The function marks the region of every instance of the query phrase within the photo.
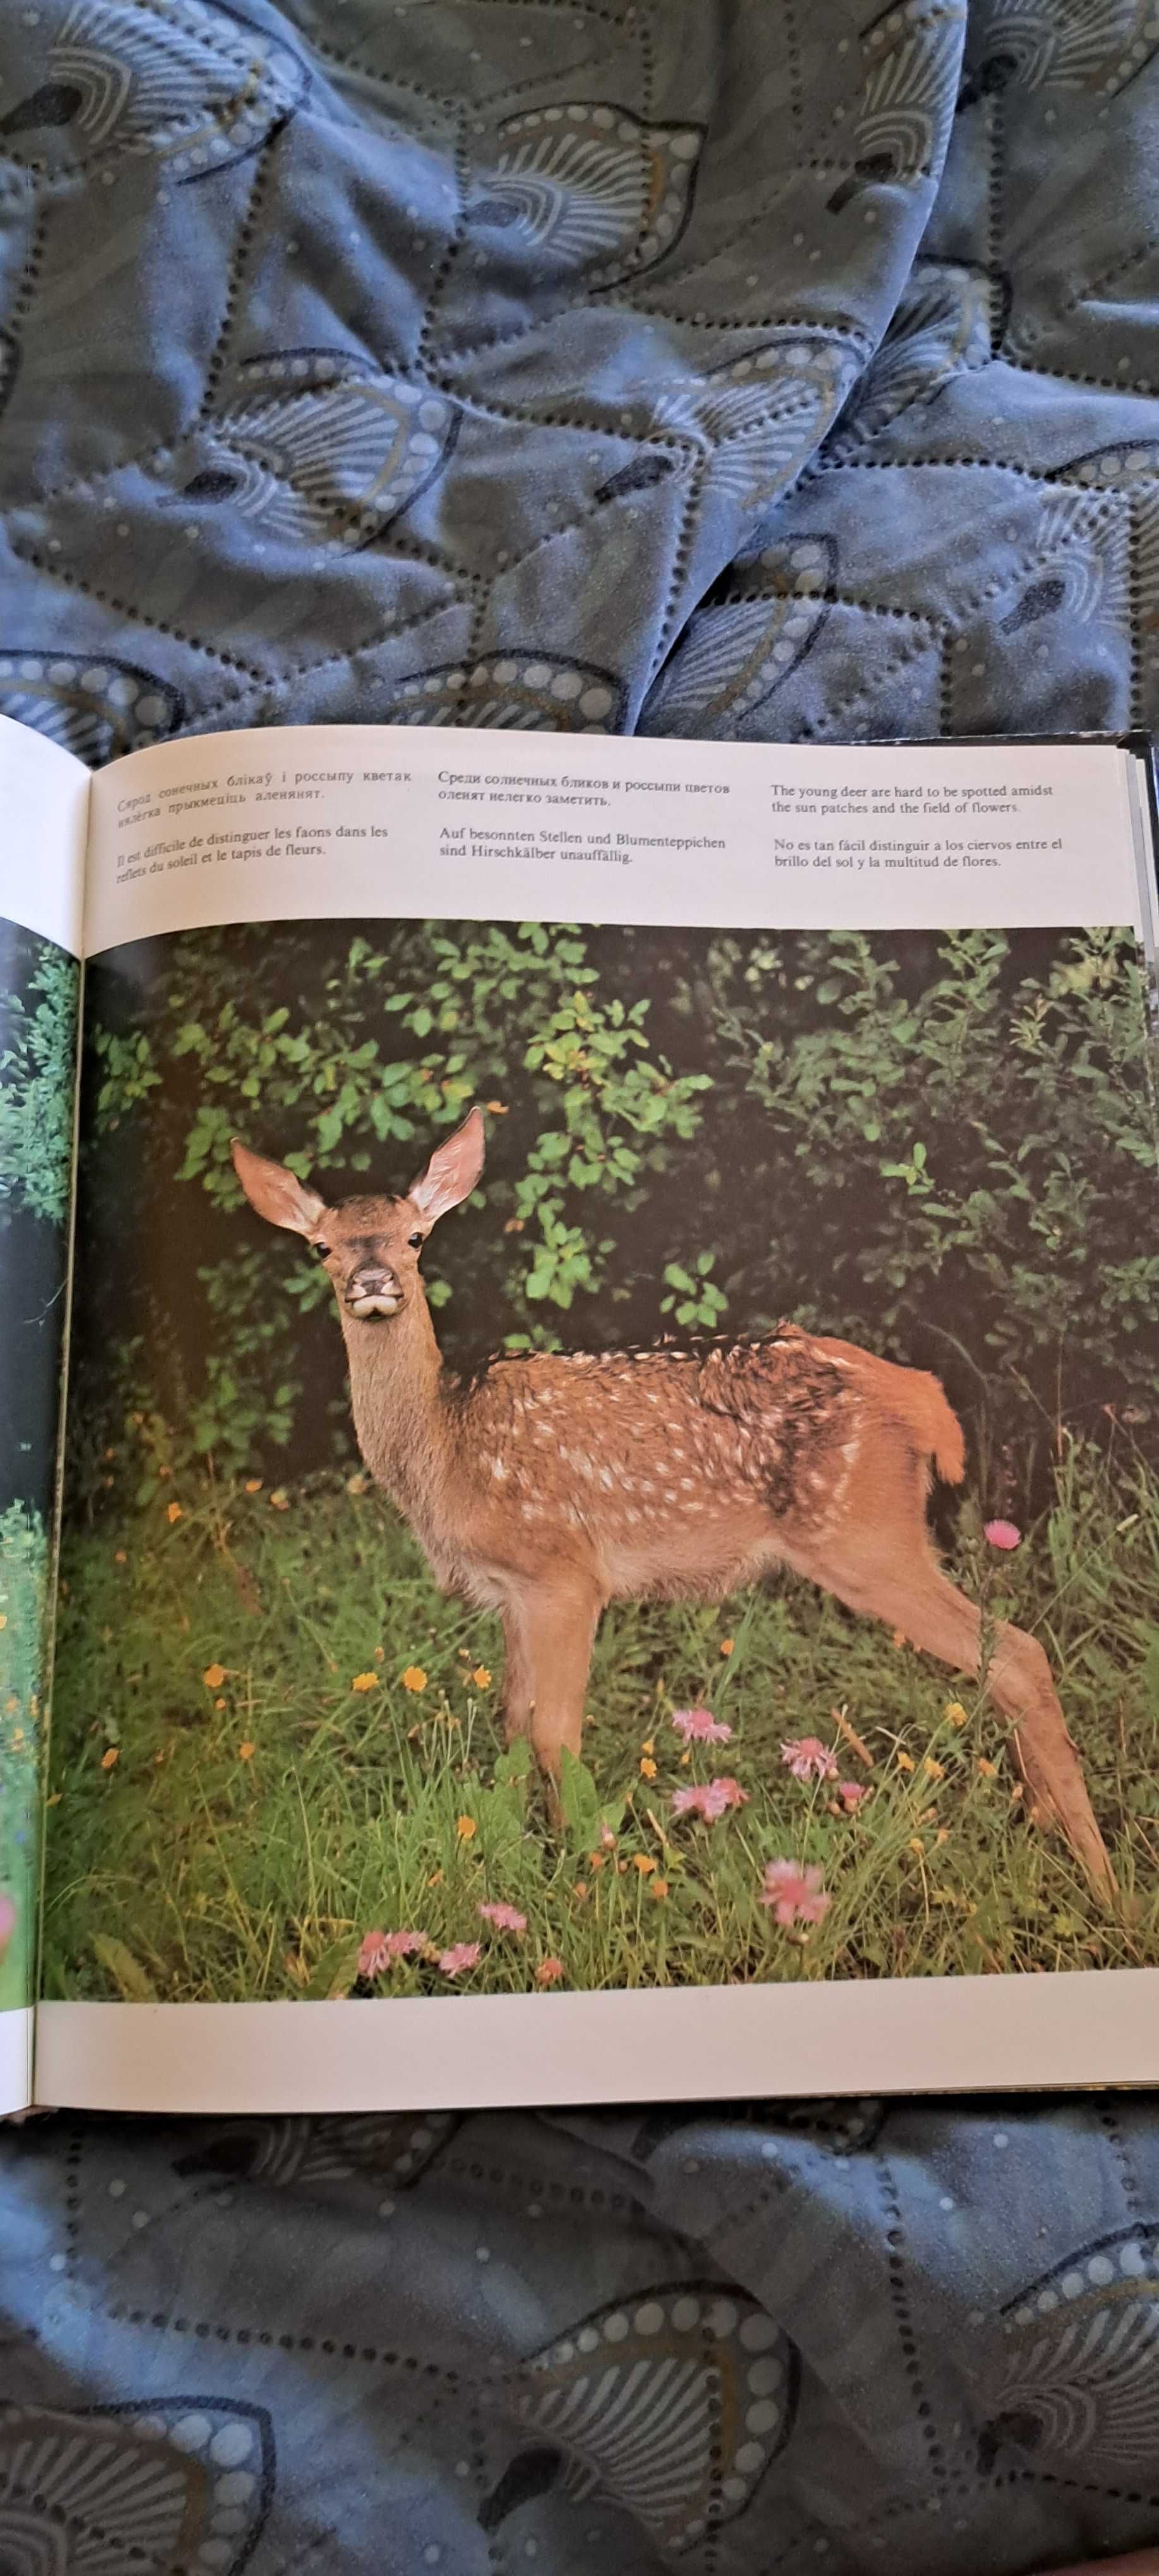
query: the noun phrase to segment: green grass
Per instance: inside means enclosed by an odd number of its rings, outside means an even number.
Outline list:
[[[0,2011],[30,2004],[33,1994],[40,1816],[39,1761],[42,1736],[41,1693],[43,1685],[45,1584],[49,1544],[41,1522],[17,1502],[0,1516],[0,1747],[0,1891],[16,1903],[16,1927],[0,1958]]]
[[[452,1987],[429,1957],[398,1965],[378,1992],[525,1991],[541,1958],[558,1955],[576,1988],[1159,1964],[1159,1498],[1139,1467],[1113,1481],[1095,1456],[1068,1452],[1054,1510],[995,1571],[992,1609],[1038,1631],[1048,1648],[1124,1894],[1113,1917],[1101,1912],[1064,1847],[1025,1824],[1001,1724],[975,1690],[795,1580],[746,1593],[724,1607],[615,1606],[596,1643],[582,1768],[570,1779],[568,1828],[553,1832],[522,1753],[504,1758],[497,1705],[501,1647],[497,1623],[438,1596],[411,1541],[379,1494],[333,1481],[271,1495],[183,1485],[174,1503],[73,1533],[68,1543],[52,1749],[45,1991],[55,1996],[250,1999],[349,1993],[359,1939],[369,1928],[419,1927],[436,1947],[481,1939],[480,1963]],[[823,1924],[782,1930],[755,1901],[764,1861],[782,1855],[820,1865],[833,1902]],[[802,1788],[780,1764],[780,1740],[805,1733],[835,1744],[843,1776],[871,1790],[855,1816],[831,1812],[832,1787]],[[749,1803],[713,1826],[670,1818],[671,1791],[717,1771],[735,1774]],[[735,1730],[728,1746],[694,1746],[683,1765],[671,1708],[708,1705]],[[524,1935],[490,1933],[476,1913],[481,1898],[513,1901],[529,1919]],[[838,1707],[873,1761],[868,1770],[836,1725]],[[593,1868],[601,1816],[618,1836]]]

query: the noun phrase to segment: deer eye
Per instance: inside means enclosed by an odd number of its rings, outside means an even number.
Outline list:
[[[416,1249],[421,1249],[425,1238],[421,1231],[416,1230],[410,1234],[407,1240],[410,1247]]]
[[[311,1245],[311,1249],[316,1257],[323,1260],[329,1257],[331,1249],[328,1243],[316,1239]]]

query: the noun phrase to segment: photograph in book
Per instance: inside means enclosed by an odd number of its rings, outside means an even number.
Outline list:
[[[88,967],[69,1435],[43,1954],[48,1999],[269,2000],[850,1979],[1159,1965],[1159,1513],[1153,1209],[1155,1146],[1141,952],[1127,930],[762,931],[334,920],[178,932],[103,951]]]
[[[5,920],[0,922],[0,1278],[3,1284],[3,1330],[0,1334],[0,1839],[0,2011],[27,2006],[33,1994],[39,1871],[40,1767],[50,1623],[49,1606],[70,1209],[79,969],[75,961],[52,941]]]

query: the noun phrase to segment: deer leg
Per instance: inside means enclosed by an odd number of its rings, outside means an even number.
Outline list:
[[[534,1696],[534,1676],[529,1647],[516,1602],[504,1603],[502,1614],[505,1644],[505,1667],[503,1691],[503,1708],[506,1743],[510,1744],[516,1739],[530,1734]]]
[[[1045,1652],[1037,1640],[1013,1625],[999,1622],[986,1678],[987,1693],[1012,1724],[1014,1756],[1031,1795],[1033,1819],[1059,1828],[1099,1894],[1109,1899],[1117,1893],[1113,1870],[1089,1800],[1080,1757],[1068,1731]],[[866,1612],[903,1631],[912,1644],[976,1678],[981,1661],[981,1618],[977,1607],[940,1571],[929,1550],[923,1527],[917,1548],[896,1543],[887,1556],[877,1543],[855,1540],[851,1548],[799,1567],[853,1609]]]
[[[551,1781],[558,1782],[563,1747],[579,1757],[587,1682],[594,1634],[603,1604],[599,1593],[585,1586],[563,1594],[552,1590],[523,1603],[523,1619],[535,1686],[529,1729],[537,1761]]]

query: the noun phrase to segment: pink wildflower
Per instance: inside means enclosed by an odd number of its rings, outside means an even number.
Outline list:
[[[540,1960],[535,1971],[535,1981],[538,1986],[545,1987],[558,1983],[564,1975],[564,1964],[558,1956],[547,1956]]]
[[[786,1858],[779,1858],[765,1864],[763,1887],[758,1895],[758,1902],[772,1908],[778,1923],[788,1927],[797,1921],[819,1923],[827,1912],[832,1900],[822,1889],[822,1871],[816,1864],[804,1867]]]
[[[494,1925],[496,1929],[522,1933],[527,1929],[527,1918],[515,1907],[504,1902],[489,1901],[478,1904],[479,1916]]]
[[[723,1743],[731,1740],[732,1730],[730,1723],[716,1720],[712,1712],[703,1708],[673,1711],[671,1722],[673,1729],[686,1743],[696,1741]]]
[[[729,1810],[748,1802],[748,1794],[742,1790],[734,1777],[717,1777],[709,1783],[682,1787],[672,1793],[671,1806],[674,1816],[697,1813],[708,1823],[716,1821]]]
[[[376,1928],[365,1936],[360,1947],[357,1964],[359,1977],[372,1978],[382,1974],[395,1960],[426,1948],[429,1938],[425,1932],[411,1929],[401,1929],[387,1934]]]
[[[848,1781],[837,1781],[838,1794],[847,1813],[855,1813],[868,1793],[866,1785]]]
[[[987,1522],[984,1527],[984,1536],[991,1546],[1001,1551],[1013,1551],[1021,1544],[1021,1533],[1016,1524],[1004,1519],[996,1519]]]
[[[439,1969],[449,1976],[455,1976],[476,1966],[480,1955],[480,1944],[463,1942],[451,1946],[440,1954],[437,1962]]]
[[[781,1742],[781,1761],[798,1781],[807,1782],[813,1779],[831,1779],[836,1776],[838,1767],[835,1755],[820,1739],[811,1736]]]

